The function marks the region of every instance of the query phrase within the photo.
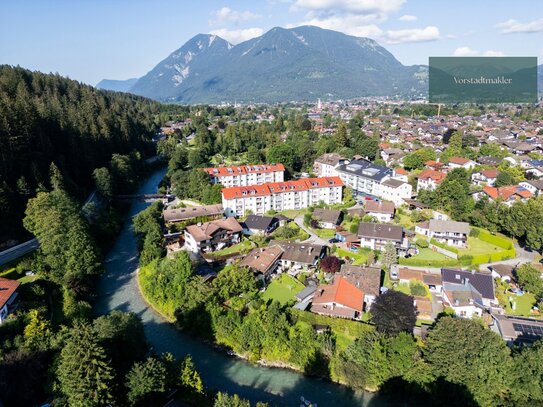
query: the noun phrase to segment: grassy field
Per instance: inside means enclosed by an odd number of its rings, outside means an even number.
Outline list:
[[[265,301],[270,300],[275,300],[282,304],[284,304],[290,301],[295,299],[295,295],[303,289],[304,289],[304,285],[300,282],[291,276],[287,274],[282,274],[277,278],[273,279],[266,289],[262,296]]]
[[[400,225],[406,228],[407,229],[414,229],[415,224],[412,222],[410,216],[405,214],[396,214],[395,217],[395,224],[396,222]]]
[[[242,252],[242,251],[250,249],[252,245],[251,241],[247,239],[244,239],[239,243],[218,251],[216,251],[209,253],[211,256],[216,257],[228,255],[230,254]]]
[[[331,330],[335,333],[337,340],[337,346],[339,350],[345,349],[348,346],[364,333],[373,330],[374,326],[364,323],[340,318],[336,318],[320,315],[305,311],[295,311],[299,321],[300,320],[312,325],[324,325],[329,326]]]
[[[512,293],[506,293],[505,296],[505,304],[502,304],[506,313],[511,315],[524,316],[534,316],[531,312],[531,308],[536,304],[536,300],[533,294],[529,293],[526,293],[520,296],[518,296]],[[516,306],[515,310],[512,310],[511,303],[510,299],[515,302]]]
[[[473,256],[481,254],[490,254],[494,252],[503,251],[504,249],[500,247],[490,243],[486,242],[474,237],[468,236],[468,240],[467,243],[468,247],[464,249],[459,249],[458,251],[459,255],[471,255]]]
[[[412,257],[414,258],[424,260],[432,261],[437,260],[450,260],[450,258],[442,254],[432,250],[428,248],[421,248],[423,249],[419,249],[419,253],[415,256]]]
[[[358,265],[364,264],[367,260],[368,256],[368,253],[372,250],[368,249],[360,249],[356,252],[352,252],[348,250],[340,248],[338,248],[334,254],[339,257],[342,258],[349,257],[350,259],[354,259],[353,264]]]
[[[312,231],[318,236],[324,239],[330,239],[334,237],[336,233],[334,229],[315,229],[311,228]]]

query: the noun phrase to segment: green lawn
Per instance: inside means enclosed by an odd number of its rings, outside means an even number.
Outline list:
[[[468,236],[468,240],[467,243],[468,247],[464,249],[458,249],[458,253],[461,257],[461,255],[471,255],[473,256],[483,254],[490,254],[496,252],[503,251],[504,249],[500,247],[471,236]]]
[[[215,257],[227,255],[244,251],[250,249],[252,245],[252,242],[248,239],[243,239],[240,243],[231,246],[220,250],[209,253],[209,255]]]
[[[451,258],[428,248],[421,248],[423,249],[419,249],[419,253],[415,256],[413,256],[413,259],[417,259],[431,261],[447,260],[451,260]]]
[[[299,292],[304,289],[304,285],[300,282],[291,276],[287,274],[283,273],[277,278],[273,279],[266,289],[262,296],[265,301],[271,300],[275,300],[282,304],[284,304],[290,301],[295,299],[295,295]]]
[[[407,229],[413,229],[415,225],[411,220],[410,216],[405,214],[396,214],[394,220],[396,224],[396,222]]]
[[[302,209],[300,210],[286,210],[278,212],[277,213],[277,214],[281,214],[292,219],[299,215],[304,215],[307,211],[307,209]]]
[[[352,252],[348,250],[340,248],[337,248],[334,254],[338,257],[342,258],[349,257],[350,259],[354,259],[353,263],[354,265],[358,265],[365,264],[366,260],[367,262],[368,253],[372,250],[368,249],[360,249],[356,252]]]
[[[324,239],[330,239],[334,237],[336,233],[337,232],[333,229],[315,229],[311,228],[312,231],[318,236]]]
[[[506,293],[505,295],[506,303],[501,305],[504,305],[505,312],[508,314],[522,316],[532,316],[531,311],[532,306],[536,304],[536,300],[534,295],[530,293],[526,293],[520,296],[518,296],[512,293]],[[512,310],[511,304],[511,300],[515,302],[516,306],[515,310]]]

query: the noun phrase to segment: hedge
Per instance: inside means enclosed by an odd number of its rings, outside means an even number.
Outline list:
[[[493,244],[504,249],[509,250],[514,249],[514,245],[511,240],[501,236],[495,235],[486,230],[482,229],[478,229],[479,233],[478,238],[483,241]],[[512,256],[515,257],[516,254]]]
[[[415,256],[410,258],[399,258],[399,264],[408,266],[429,267],[433,267],[437,268],[446,267],[451,267],[458,266],[459,262],[453,259],[449,260],[429,260],[417,259]]]
[[[444,243],[440,242],[433,238],[430,241],[430,243],[445,250],[447,250],[456,254],[460,253],[459,252],[457,248],[450,246]]]

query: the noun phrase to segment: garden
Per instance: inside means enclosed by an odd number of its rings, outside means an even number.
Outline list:
[[[295,295],[299,292],[304,289],[304,285],[299,281],[287,274],[283,273],[272,280],[262,295],[262,297],[265,301],[274,300],[283,305],[294,299],[295,301]]]

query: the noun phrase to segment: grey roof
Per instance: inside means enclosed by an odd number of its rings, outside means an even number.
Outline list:
[[[442,268],[441,270],[443,283],[467,284],[468,283],[472,285],[482,296],[484,298],[493,300],[495,298],[494,289],[494,283],[492,275],[489,273],[480,273],[463,270]]]
[[[298,243],[283,241],[275,241],[270,242],[270,246],[275,245],[280,246],[283,251],[282,260],[295,262],[297,263],[311,265],[319,258],[325,246],[302,243]]]
[[[485,157],[479,157],[477,160],[478,162],[482,164],[493,165],[497,165],[502,161],[500,158],[488,156],[483,156]]]
[[[341,211],[332,209],[329,209],[315,208],[312,215],[313,218],[322,222],[329,222],[334,224],[338,223],[341,216]]]
[[[543,321],[529,318],[492,314],[493,317],[497,324],[500,333],[504,340],[512,341],[520,344],[525,343],[529,344],[534,342],[543,338]]]
[[[383,182],[382,181],[382,185],[385,185],[393,188],[397,188],[407,183],[404,182],[396,179],[388,179]]]
[[[223,206],[220,204],[214,204],[212,205],[198,206],[186,207],[184,208],[166,209],[163,212],[165,222],[173,222],[186,220],[193,219],[197,217],[206,216],[215,216],[222,215],[224,212]]]
[[[543,179],[539,179],[541,180],[537,180],[523,181],[531,185],[537,189],[539,190],[543,190]]]
[[[392,173],[391,169],[386,167],[374,164],[367,160],[363,159],[351,160],[348,164],[340,165],[337,169],[338,172],[348,173],[367,178],[377,181],[380,181],[388,175]]]
[[[482,296],[478,291],[471,283],[467,284],[458,284],[446,282],[443,285],[443,289],[447,294],[451,302],[451,306],[464,306],[472,304],[476,305],[483,306]]]
[[[401,243],[403,235],[403,230],[401,226],[392,225],[388,224],[384,224],[370,223],[363,222],[359,224],[358,233],[358,237],[375,238],[397,241]]]
[[[431,219],[429,222],[429,230],[436,232],[451,232],[458,233],[469,234],[469,224],[465,222],[450,221],[446,220]]]
[[[296,298],[300,301],[303,301],[308,297],[316,292],[317,288],[317,286],[315,285],[309,285],[296,294]]]
[[[509,277],[513,277],[513,272],[515,267],[513,265],[505,264],[493,264],[488,266],[488,268],[494,271],[500,275],[502,277],[508,276]]]
[[[389,214],[393,215],[395,211],[395,206],[393,202],[380,202],[372,200],[365,202],[365,208],[366,212],[371,213],[380,213]]]
[[[343,264],[341,267],[340,274],[356,287],[363,291],[367,295],[378,296],[380,292],[381,280],[381,269],[378,267],[373,267],[362,265],[355,265]]]
[[[338,154],[334,153],[327,153],[322,155],[315,160],[318,163],[325,164],[333,166],[336,166],[340,161],[344,161],[346,159],[344,158]]]
[[[261,230],[265,230],[273,224],[273,223],[277,221],[274,217],[257,215],[248,215],[244,223],[248,229]]]

